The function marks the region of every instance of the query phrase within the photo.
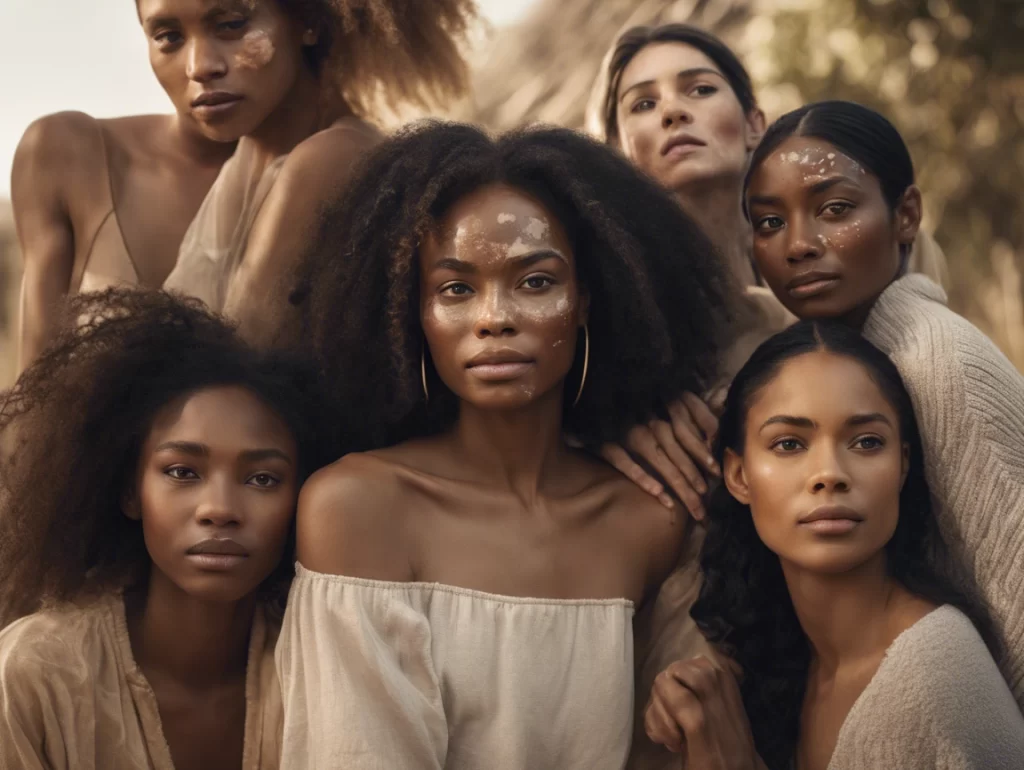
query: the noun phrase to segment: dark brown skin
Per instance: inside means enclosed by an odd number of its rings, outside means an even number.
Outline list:
[[[743,456],[727,454],[723,478],[734,498],[749,506],[760,538],[779,558],[798,619],[811,644],[812,656],[796,757],[798,770],[827,770],[842,725],[896,637],[936,606],[909,593],[887,575],[885,547],[895,530],[899,514],[899,495],[908,471],[909,446],[900,440],[898,415],[861,364],[833,354],[816,352],[790,359],[756,397],[748,414]],[[706,663],[675,663],[657,679],[646,716],[651,739],[687,753],[690,768],[753,768],[758,766],[743,705],[735,696],[733,675]],[[844,531],[823,532],[803,521],[830,506],[846,508],[845,517],[856,523]]]
[[[108,173],[118,222],[127,248],[138,270],[140,286],[158,289],[175,264],[181,240],[222,165],[235,147],[203,138],[193,121],[179,116],[138,116],[100,121],[81,113],[66,112],[44,117],[29,126],[16,151],[12,173],[12,197],[24,268],[21,293],[19,369],[24,369],[42,350],[54,334],[59,302],[68,293],[73,273],[81,270],[97,232],[109,211]],[[105,165],[101,132],[106,136],[109,168]],[[155,207],[161,212],[159,217],[152,216]]]
[[[163,731],[176,767],[203,770],[241,768],[246,705],[245,690],[249,640],[256,603],[254,592],[282,560],[298,491],[297,446],[281,418],[249,391],[234,386],[201,390],[165,407],[158,415],[140,456],[137,493],[126,499],[125,514],[142,520],[146,544],[153,561],[149,584],[125,595],[130,640],[135,659],[156,695]],[[199,542],[231,539],[248,555],[218,566],[200,563],[186,552]]]
[[[562,428],[563,390],[579,384],[566,382],[579,330],[588,315],[587,299],[576,279],[575,256],[559,222],[542,204],[518,190],[495,184],[467,195],[450,209],[420,250],[421,320],[432,366],[460,400],[459,419],[449,432],[371,453],[350,455],[316,474],[302,490],[298,517],[298,558],[308,569],[380,580],[436,582],[504,595],[567,599],[628,598],[639,604],[655,591],[672,567],[686,529],[683,517],[666,509],[611,468],[565,445]],[[478,356],[499,351],[520,362],[505,369],[480,369]]]
[[[827,142],[814,138],[793,136],[781,144],[755,171],[748,190],[748,204],[754,229],[754,256],[760,271],[773,292],[788,309],[799,318],[834,318],[858,327],[862,325],[878,297],[897,276],[901,266],[900,248],[910,249],[919,228],[922,214],[920,191],[913,186],[906,190],[894,213],[887,204],[876,176]],[[820,273],[823,280],[799,289],[792,284],[814,274]]]

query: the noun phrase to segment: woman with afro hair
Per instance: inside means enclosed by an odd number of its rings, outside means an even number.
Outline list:
[[[315,380],[299,359],[254,352],[223,322],[192,301],[182,301],[162,293],[112,289],[100,294],[80,295],[69,303],[66,328],[0,400],[0,443],[5,450],[0,485],[0,619],[8,624],[0,633],[0,767],[24,770],[262,770],[278,768],[282,714],[273,653],[291,572],[295,505],[301,483],[327,453]]]
[[[622,768],[628,760],[634,719],[634,609],[639,610],[636,666],[657,672],[645,641],[660,586],[682,560],[678,590],[696,592],[692,560],[694,533],[679,509],[667,509],[579,445],[593,448],[614,439],[680,391],[702,392],[715,378],[721,330],[733,298],[733,287],[710,243],[668,194],[609,149],[565,129],[538,129],[508,134],[495,141],[468,125],[430,123],[406,130],[374,151],[345,193],[326,211],[317,248],[309,255],[295,300],[304,306],[305,331],[340,407],[358,406],[352,429],[361,449],[313,475],[301,494],[297,527],[298,568],[277,653],[285,705],[284,768],[560,768]],[[664,653],[686,655],[705,649],[693,627]]]

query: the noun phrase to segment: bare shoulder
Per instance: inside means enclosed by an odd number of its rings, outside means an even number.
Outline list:
[[[615,469],[602,462],[589,459],[594,465],[597,482],[607,495],[607,512],[611,523],[622,533],[623,541],[634,549],[636,562],[647,564],[648,584],[652,587],[659,585],[674,567],[691,525],[689,516],[681,506],[677,505],[670,510]]]
[[[282,168],[279,183],[299,185],[301,189],[312,189],[317,192],[330,191],[348,181],[355,167],[366,154],[382,140],[382,134],[370,124],[354,119],[343,119],[304,140],[292,150]]]
[[[81,172],[89,173],[102,163],[102,140],[98,120],[84,113],[69,111],[47,115],[32,122],[25,131],[16,150],[12,175],[13,188],[37,182],[36,174],[54,172],[47,175],[55,181],[67,179],[69,173]]]
[[[307,568],[315,571],[375,579],[396,580],[411,580],[410,552],[405,523],[409,508],[408,492],[402,482],[400,469],[372,454],[353,453],[318,471],[306,483],[300,493],[297,516],[298,560]]]

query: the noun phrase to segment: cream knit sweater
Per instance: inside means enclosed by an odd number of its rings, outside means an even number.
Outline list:
[[[922,275],[908,275],[893,283],[877,301],[863,330],[866,337],[891,357],[900,372],[912,398],[924,447],[926,472],[942,533],[962,574],[989,606],[1006,651],[1000,665],[1019,706],[1024,710],[1024,378],[983,333],[947,307],[944,291]]]

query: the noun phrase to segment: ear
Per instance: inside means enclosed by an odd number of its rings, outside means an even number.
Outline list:
[[[747,113],[746,119],[747,127],[747,151],[752,152],[760,143],[766,131],[767,125],[765,114],[759,107],[755,107]]]
[[[723,478],[726,486],[731,495],[742,504],[749,505],[750,501],[749,487],[746,479],[741,456],[731,449],[727,449],[724,458]]]
[[[897,239],[900,244],[909,247],[913,244],[919,230],[923,216],[921,192],[916,185],[911,185],[904,193],[896,207],[895,214],[895,222]]]
[[[141,520],[141,506],[137,495],[134,490],[123,492],[121,499],[121,506],[122,512],[127,518],[137,521]]]
[[[901,473],[900,488],[902,489],[908,477],[910,468],[910,443],[903,442],[901,450]]]

